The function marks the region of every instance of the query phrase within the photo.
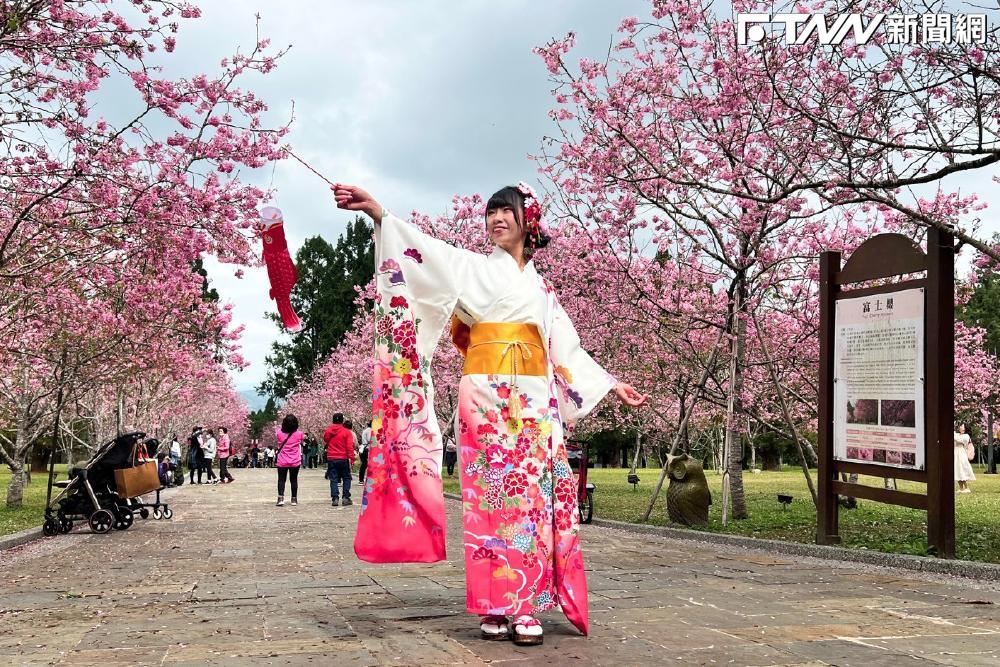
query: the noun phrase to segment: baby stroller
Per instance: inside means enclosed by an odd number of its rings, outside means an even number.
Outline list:
[[[166,503],[161,502],[160,497],[160,492],[164,487],[155,489],[155,501],[152,503],[146,503],[142,501],[141,497],[129,498],[127,503],[134,514],[136,510],[142,519],[148,519],[150,515],[150,508],[152,508],[152,515],[154,519],[171,519],[173,514]],[[158,440],[151,438],[144,441],[146,449],[147,455],[151,456],[158,451],[160,444]],[[181,483],[183,483],[183,473],[180,473]],[[131,463],[127,461],[124,467],[128,467]],[[174,479],[176,479],[176,470],[172,474]],[[129,457],[132,455],[130,450]]]
[[[42,533],[48,536],[58,532],[67,533],[72,530],[74,520],[86,520],[95,533],[107,533],[112,529],[125,530],[134,523],[133,505],[129,500],[120,498],[117,492],[114,470],[132,467],[134,447],[146,436],[141,431],[123,435],[102,445],[84,467],[75,467],[70,470],[69,479],[54,483],[62,490],[45,509],[45,519]]]

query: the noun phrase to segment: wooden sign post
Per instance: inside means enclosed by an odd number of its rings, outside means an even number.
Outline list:
[[[955,540],[954,509],[954,235],[937,229],[928,229],[926,253],[903,234],[878,234],[861,245],[842,268],[840,252],[823,252],[820,257],[819,482],[818,544],[839,544],[839,495],[926,510],[928,550],[941,557],[954,557]],[[841,472],[926,483],[925,495],[840,481]],[[886,284],[884,279],[920,273],[927,275]],[[881,285],[847,289],[843,286],[877,280]]]

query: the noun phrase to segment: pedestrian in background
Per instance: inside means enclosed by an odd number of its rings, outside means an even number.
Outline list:
[[[366,476],[369,452],[372,435],[372,421],[369,422],[368,426],[362,431],[360,448],[358,456],[360,461],[359,470],[359,483],[364,484]]]
[[[278,445],[277,456],[278,480],[278,497],[276,506],[283,506],[286,477],[289,478],[291,489],[291,505],[297,505],[298,474],[301,461],[301,443],[305,435],[298,430],[299,424],[296,416],[292,414],[287,414],[275,433]]]
[[[357,443],[358,442],[356,433],[353,430],[353,422],[349,419],[345,419],[344,428],[350,433],[352,450],[356,455],[358,446]],[[350,462],[352,469],[355,463],[355,459],[352,458]]]
[[[220,435],[217,452],[218,454],[220,470],[219,475],[220,483],[232,483],[234,479],[228,470],[229,459],[232,454],[231,444],[227,427],[219,427]]]
[[[357,437],[353,430],[353,422],[349,419],[345,419],[344,424],[345,429],[350,432],[352,445],[356,453],[357,447]]]
[[[445,445],[444,462],[447,470],[447,474],[450,478],[454,476],[454,469],[457,462],[457,444],[453,438],[448,438]]]
[[[171,434],[171,442],[169,451],[170,459],[175,471],[180,468],[181,454],[181,446],[175,434]]]
[[[340,488],[342,483],[343,491],[343,506],[353,505],[350,494],[351,478],[351,467],[354,463],[355,457],[353,446],[353,434],[345,427],[344,416],[340,413],[335,413],[332,417],[332,422],[323,435],[326,446],[327,470],[326,475],[330,482],[330,487],[332,506],[336,507],[340,502]]]
[[[959,493],[972,493],[967,482],[977,480],[970,462],[973,457],[974,450],[972,449],[971,438],[966,432],[966,427],[965,423],[960,423],[957,430],[954,434],[954,475],[959,487]]]
[[[160,484],[163,489],[171,486],[171,482],[170,467],[166,460],[166,456],[163,452],[156,455],[157,465],[157,471]]]
[[[198,483],[201,484],[201,462],[203,458],[201,436],[201,427],[196,425],[193,429],[188,441],[189,448],[188,451],[188,464],[191,484],[195,484],[195,473],[198,472]]]
[[[309,454],[309,468],[314,469],[317,467],[318,461],[319,445],[315,437],[310,437],[308,448]]]
[[[207,483],[213,484],[218,483],[218,479],[213,470],[213,465],[217,451],[218,442],[212,429],[207,429],[207,436],[203,445],[203,468],[207,474]],[[201,479],[201,469],[199,472],[199,484]]]

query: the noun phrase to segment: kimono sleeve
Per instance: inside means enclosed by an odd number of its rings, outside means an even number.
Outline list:
[[[567,314],[557,300],[553,298],[552,303],[553,312],[551,322],[549,346],[554,378],[559,391],[558,396],[562,421],[572,424],[589,414],[618,381],[603,369],[582,347],[579,336]]]
[[[440,430],[435,412],[431,360],[439,338],[452,313],[478,255],[449,245],[386,213],[375,229],[376,288],[372,409],[372,432],[362,506],[353,548],[360,559],[370,562],[433,562],[445,559],[445,510],[440,470],[443,450]]]
[[[378,294],[391,302],[395,296],[406,299],[406,307],[414,318],[417,326],[416,347],[421,356],[430,359],[445,325],[453,312],[468,271],[468,266],[478,255],[470,251],[452,246],[427,234],[386,211],[380,224],[375,226],[375,244],[374,248]],[[391,303],[381,303],[384,308],[392,309]]]

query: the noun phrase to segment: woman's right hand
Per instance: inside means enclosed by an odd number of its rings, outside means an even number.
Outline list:
[[[338,208],[354,211],[361,211],[368,215],[377,224],[381,224],[383,213],[382,206],[366,191],[356,186],[337,183],[332,187]]]

